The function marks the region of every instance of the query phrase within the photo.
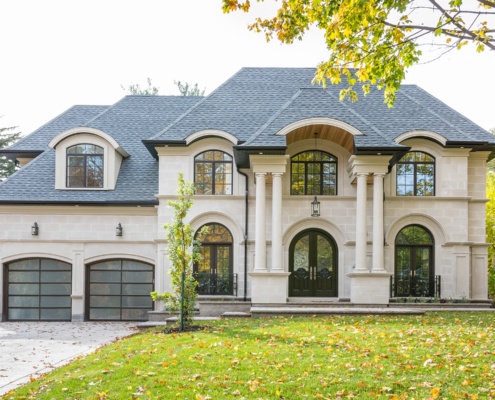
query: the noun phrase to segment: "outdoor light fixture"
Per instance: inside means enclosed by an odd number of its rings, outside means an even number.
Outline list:
[[[317,199],[317,196],[315,196],[313,201],[311,203],[311,216],[314,217],[319,217],[320,215],[320,203]]]
[[[31,230],[31,234],[34,236],[38,236],[39,232],[39,228],[37,222],[36,222],[32,225]]]
[[[122,229],[121,223],[117,223],[119,224],[116,227],[116,236],[123,236],[123,227]]]
[[[320,203],[318,200],[316,194],[314,198],[314,199],[311,203],[311,216],[314,217],[319,217],[320,215]],[[318,132],[314,132],[314,136],[315,140],[314,150],[316,151],[317,147],[317,138]]]

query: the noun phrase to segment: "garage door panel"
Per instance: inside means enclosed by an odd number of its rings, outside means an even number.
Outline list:
[[[138,320],[147,320],[148,318],[147,314],[148,310],[144,309],[123,309],[122,312],[122,320],[129,320],[133,321]]]
[[[121,271],[91,271],[90,276],[91,283],[92,282],[120,282],[121,280]]]
[[[52,308],[69,307],[71,306],[71,298],[67,296],[44,296],[40,298],[40,303],[41,307],[48,307]]]
[[[120,297],[116,296],[91,296],[90,301],[90,307],[104,307],[102,308],[111,307],[115,307],[119,308],[120,306]]]
[[[40,309],[40,320],[47,320],[66,321],[70,321],[71,317],[71,313],[70,309],[49,309],[47,308],[43,309],[44,308]]]
[[[149,283],[151,284],[123,284],[122,287],[122,294],[127,295],[149,295],[153,290],[153,284]]]
[[[120,295],[121,293],[121,284],[97,284],[93,283],[91,284],[90,285],[90,295]]]
[[[123,271],[122,276],[122,281],[125,282],[152,282],[153,278],[153,272],[145,272],[141,271],[137,272],[132,271]]]
[[[112,308],[93,308],[91,309],[90,310],[89,319],[92,320],[120,320],[121,318],[120,313],[120,309]]]
[[[39,298],[40,300],[39,296],[9,296],[9,306],[12,307],[39,307],[40,303]]]
[[[27,294],[35,295],[39,294],[40,290],[39,284],[27,284],[23,283],[23,284],[18,283],[16,284],[9,284],[8,287],[8,293],[12,295]]]
[[[122,296],[122,306],[125,307],[152,307],[152,300],[150,296],[144,296],[140,297],[136,296]]]
[[[72,290],[71,283],[60,283],[58,284],[42,284],[40,290],[42,295],[70,295]]]
[[[38,282],[39,280],[39,272],[35,271],[10,271],[8,275],[9,282],[24,282],[28,283],[33,282]]]
[[[8,312],[8,316],[9,320],[39,320],[39,308],[31,309],[27,309],[9,308]]]

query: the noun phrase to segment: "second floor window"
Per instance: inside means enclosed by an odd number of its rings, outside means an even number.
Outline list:
[[[233,166],[232,157],[228,154],[224,152],[216,150],[212,150],[201,153],[195,157],[195,184],[196,194],[203,195],[232,195],[232,183],[233,175],[232,170]]]
[[[291,195],[337,195],[337,159],[329,153],[314,150],[303,152],[296,155],[291,159]]]
[[[422,152],[417,151],[415,152],[410,152],[403,157],[397,164],[396,173],[397,196],[434,196],[435,192],[435,159],[431,156]]]
[[[66,186],[69,188],[102,188],[103,184],[104,168],[103,164],[104,158],[104,150],[102,147],[92,144],[79,144],[67,148],[67,165]]]

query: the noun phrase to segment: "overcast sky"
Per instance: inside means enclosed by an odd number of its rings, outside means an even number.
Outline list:
[[[146,87],[146,78],[150,76],[154,85],[160,87],[160,94],[178,94],[174,80],[199,84],[208,94],[242,67],[315,67],[327,54],[319,31],[311,32],[304,41],[291,45],[283,45],[276,42],[267,44],[263,35],[251,32],[245,27],[255,16],[241,13],[222,14],[220,0],[0,0],[0,35],[1,40],[0,85],[0,127],[17,125],[23,134],[29,133],[75,104],[113,104],[126,94],[121,87],[136,82]],[[409,71],[406,83],[417,84],[487,130],[495,127],[495,52],[476,53],[469,50],[451,52],[439,61],[414,67]],[[262,13],[267,6],[252,2],[258,9],[253,14]]]

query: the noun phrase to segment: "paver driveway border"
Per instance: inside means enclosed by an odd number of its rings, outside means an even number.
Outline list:
[[[121,337],[129,336],[137,332],[136,323],[130,322],[0,322],[0,396],[38,376],[48,372],[55,368],[65,364],[80,355],[88,354],[97,348],[110,343]]]

